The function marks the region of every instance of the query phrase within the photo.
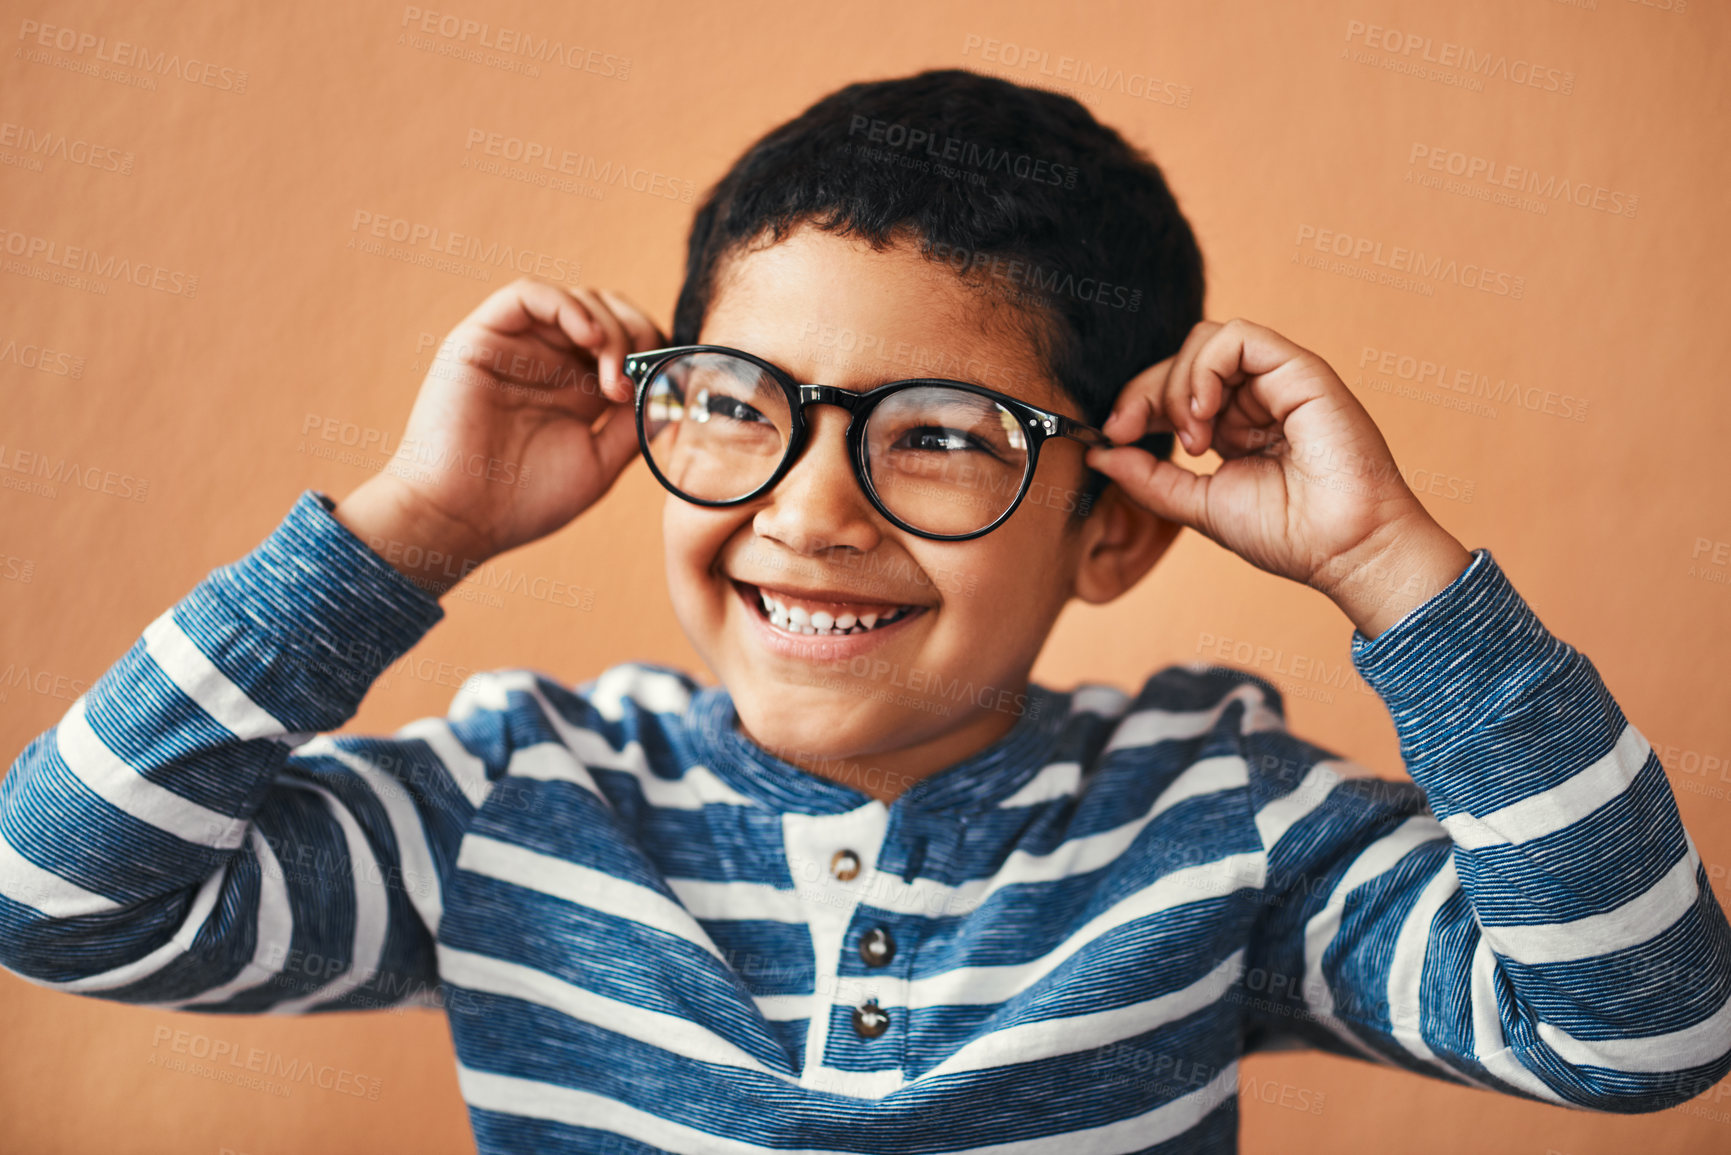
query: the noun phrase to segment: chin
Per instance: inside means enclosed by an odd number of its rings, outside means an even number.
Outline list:
[[[882,748],[885,738],[893,734],[908,735],[908,729],[879,704],[861,700],[857,697],[818,687],[780,686],[733,697],[745,735],[767,751],[785,761],[796,761],[791,755],[838,759],[867,757],[860,752]]]

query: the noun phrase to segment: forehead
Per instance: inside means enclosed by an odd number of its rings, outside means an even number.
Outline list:
[[[720,264],[698,342],[736,347],[777,364],[801,380],[861,389],[888,381],[918,377],[940,377],[978,384],[1074,417],[1080,413],[1051,376],[1036,321],[1024,311],[963,280],[942,263],[926,259],[912,241],[875,251],[868,242],[805,226],[778,241],[742,249]]]

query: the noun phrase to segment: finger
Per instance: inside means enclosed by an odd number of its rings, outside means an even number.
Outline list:
[[[1214,418],[1214,432],[1211,443],[1214,450],[1225,461],[1255,454],[1267,454],[1284,439],[1282,430],[1247,388],[1240,387],[1232,391],[1226,408]]]
[[[594,302],[586,302],[566,288],[532,278],[522,278],[514,284],[522,318],[521,331],[525,337],[554,352],[559,360],[545,380],[562,383],[568,380],[565,366],[574,366],[582,375],[579,381],[582,393],[595,393],[599,379],[597,350],[604,347],[609,333],[596,315],[601,311]]]
[[[1190,391],[1186,409],[1208,435],[1208,446],[1218,448],[1215,444],[1226,415],[1226,406],[1232,389],[1214,374],[1197,374],[1193,363],[1189,385]]]
[[[1169,357],[1138,373],[1122,389],[1111,413],[1100,429],[1111,439],[1120,444],[1129,444],[1152,430],[1170,430],[1170,424],[1158,410],[1158,400],[1173,361]]]
[[[606,372],[603,367],[603,354],[609,342],[621,340],[607,324],[608,312],[596,299],[587,299],[571,288],[527,279],[533,288],[525,294],[525,303],[535,323],[532,336],[562,356],[566,365],[574,366],[579,374],[576,380],[577,392],[598,396],[603,403],[610,400],[605,391]],[[551,379],[562,384],[571,380],[563,366],[555,365]]]
[[[490,295],[465,319],[504,335],[517,335],[532,332],[554,348],[584,347],[600,338],[600,331],[582,303],[575,300],[557,286],[531,278],[520,278]]]
[[[642,352],[666,346],[669,341],[643,311],[624,297],[609,290],[602,289],[600,295],[623,325],[630,340],[632,352]]]
[[[1145,433],[1153,431],[1178,432],[1180,427],[1166,407],[1166,399],[1180,354],[1195,335],[1194,328],[1179,351],[1161,361],[1133,380],[1135,405],[1130,412],[1139,420],[1134,424],[1126,423],[1121,435],[1114,438],[1122,444],[1131,443]]]
[[[1192,391],[1191,379],[1196,358],[1221,329],[1218,322],[1203,321],[1194,326],[1177,354],[1162,397],[1162,407],[1190,456],[1199,456],[1208,449],[1212,422],[1200,420],[1190,406]]]
[[[1227,386],[1247,382],[1250,396],[1243,400],[1248,412],[1253,399],[1260,414],[1265,414],[1269,424],[1281,426],[1298,406],[1321,395],[1317,375],[1306,373],[1275,374],[1278,369],[1314,355],[1274,331],[1239,318],[1225,323],[1198,353],[1192,374],[1208,382],[1207,389],[1223,394]]]
[[[605,414],[605,425],[593,434],[594,448],[601,470],[601,476],[610,481],[617,476],[637,453],[640,449],[633,409],[622,406],[611,406]]]
[[[607,398],[616,402],[621,399],[621,392],[627,388],[623,383],[623,363],[628,347],[628,337],[620,321],[592,290],[580,287],[573,287],[566,290],[585,305],[590,315],[602,331],[602,338],[598,346],[590,346],[597,357],[602,391]]]
[[[533,386],[549,385],[566,379],[565,365],[592,360],[583,351],[602,340],[603,332],[584,305],[556,285],[524,276],[493,292],[460,323],[440,349],[439,358],[449,358],[494,380]]]
[[[643,311],[622,296],[607,290],[600,290],[600,296],[624,328],[630,352],[642,352],[667,346],[668,340]],[[619,395],[613,400],[630,401],[634,390],[629,381],[621,380],[618,389]]]
[[[1134,501],[1162,517],[1208,534],[1206,523],[1207,494],[1212,478],[1158,458],[1144,450],[1129,446],[1107,449],[1091,447],[1084,458],[1088,466],[1108,476]]]

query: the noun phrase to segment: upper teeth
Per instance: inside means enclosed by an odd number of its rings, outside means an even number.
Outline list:
[[[760,588],[759,593],[765,611],[773,624],[789,632],[811,635],[822,634],[832,635],[865,632],[881,624],[887,624],[906,615],[914,607],[902,606],[887,614],[873,612],[856,615],[848,611],[834,616],[823,610],[810,611],[797,604],[790,606]]]

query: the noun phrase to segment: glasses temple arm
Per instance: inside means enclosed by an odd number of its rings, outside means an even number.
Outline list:
[[[1115,448],[1115,444],[1098,429],[1059,414],[1054,414],[1057,420],[1057,434],[1077,440],[1090,447]],[[1158,431],[1145,434],[1136,440],[1126,444],[1144,450],[1163,460],[1170,458],[1176,437],[1172,432]]]
[[[1112,448],[1113,444],[1105,435],[1093,427],[1061,418],[1059,424],[1059,434],[1077,440],[1090,447]]]

